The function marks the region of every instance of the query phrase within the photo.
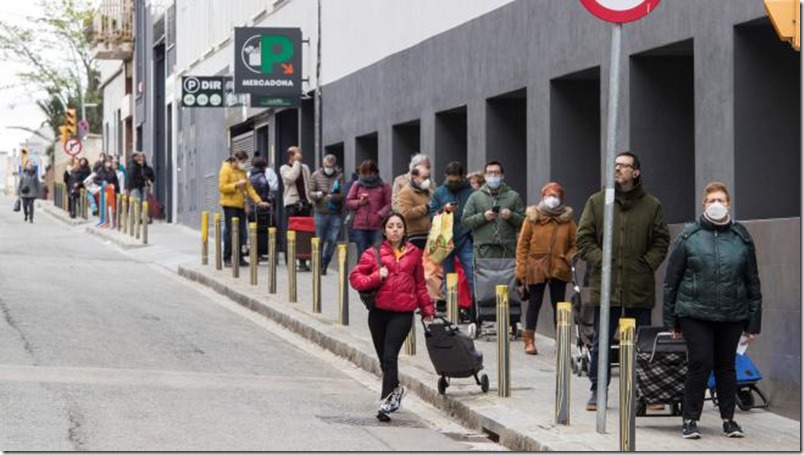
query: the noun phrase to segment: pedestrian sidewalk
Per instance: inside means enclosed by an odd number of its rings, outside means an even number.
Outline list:
[[[570,425],[554,425],[555,389],[555,343],[550,339],[537,335],[538,356],[525,356],[521,340],[511,340],[511,397],[497,397],[497,345],[495,337],[476,339],[476,346],[484,355],[484,373],[488,375],[492,387],[485,395],[471,378],[452,380],[445,396],[438,395],[437,378],[426,351],[422,327],[417,317],[416,330],[416,355],[400,355],[400,377],[404,385],[421,398],[463,422],[468,427],[495,435],[504,446],[517,451],[545,450],[582,451],[592,450],[619,451],[618,377],[615,368],[609,392],[606,434],[596,433],[596,413],[584,411],[590,385],[587,377],[571,376]],[[354,290],[349,293],[349,326],[338,324],[338,273],[336,260],[330,266],[330,274],[322,277],[322,313],[312,313],[312,273],[297,272],[297,303],[289,303],[287,270],[282,259],[277,267],[277,294],[268,294],[268,268],[266,264],[258,265],[258,286],[249,285],[249,268],[241,268],[239,279],[232,278],[232,269],[215,270],[214,243],[210,237],[209,265],[201,267],[201,248],[200,233],[186,227],[156,222],[150,226],[149,243],[146,247],[126,250],[127,254],[176,272],[186,278],[209,287],[250,309],[272,319],[364,369],[379,375],[380,370],[367,327],[367,313]],[[707,402],[700,424],[703,437],[699,440],[683,440],[680,435],[680,417],[637,417],[636,422],[636,449],[655,451],[801,451],[800,422],[758,409],[745,412],[738,410],[735,418],[744,428],[747,437],[740,439],[723,438],[719,415],[711,402]],[[123,235],[110,230],[99,230],[96,234],[118,244]]]

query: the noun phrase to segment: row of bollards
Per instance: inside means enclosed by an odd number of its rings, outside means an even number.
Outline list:
[[[635,319],[620,319],[620,451],[635,451],[635,347]],[[565,425],[570,425],[570,400],[572,336],[572,307],[570,302],[560,302],[557,309],[556,346],[556,376],[555,423]],[[510,371],[510,334],[511,330],[508,286],[500,285],[496,287],[497,309],[497,369],[498,396],[507,398],[511,396]],[[342,325],[349,325],[349,295],[347,263],[347,245],[342,243],[337,246],[338,276],[338,322]],[[312,313],[321,313],[321,263],[320,238],[311,239],[312,285]],[[294,304],[297,300],[297,276],[295,264],[296,248],[296,232],[287,231],[288,278],[288,301]],[[273,295],[277,292],[276,279],[277,245],[276,228],[271,226],[268,230],[268,256],[269,274],[267,282],[268,292]],[[450,272],[447,276],[447,319],[454,324],[459,321],[458,297],[458,275]],[[250,255],[250,284],[257,287],[257,223],[248,223],[248,239]],[[232,218],[232,273],[235,278],[239,277],[240,250],[239,245],[239,218]],[[216,270],[222,270],[221,248],[221,215],[216,213],[214,219]],[[202,212],[202,265],[208,265],[209,212]],[[416,355],[416,327],[415,320],[404,344],[404,352],[408,355]]]

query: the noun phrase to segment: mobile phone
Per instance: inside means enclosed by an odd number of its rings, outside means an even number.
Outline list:
[[[495,205],[490,209],[495,213],[499,213],[500,211],[500,207],[499,205]]]

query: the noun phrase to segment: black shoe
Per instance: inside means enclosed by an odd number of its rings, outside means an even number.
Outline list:
[[[240,259],[239,264],[240,267],[248,267],[250,264],[244,259]]]
[[[28,220],[28,215],[25,215],[24,221],[27,222]]]
[[[231,260],[224,260],[223,263],[224,267],[228,267],[226,268],[232,267],[232,265]]]
[[[592,391],[589,399],[586,405],[586,410],[589,411],[596,411],[597,409],[597,391]]]
[[[29,220],[30,223],[33,223],[33,217],[30,217]]]
[[[322,276],[326,276],[328,272],[327,269],[322,267],[321,274]]]
[[[386,413],[382,411],[378,411],[376,418],[380,421],[383,422],[390,422],[391,420],[390,416]]]
[[[697,423],[695,420],[688,420],[683,423],[682,430],[682,437],[685,439],[698,439],[702,436],[698,430]],[[724,431],[725,429],[725,422],[724,424]]]
[[[744,434],[741,427],[737,423],[732,420],[728,420],[723,422],[723,429],[725,437],[734,438],[743,438]]]

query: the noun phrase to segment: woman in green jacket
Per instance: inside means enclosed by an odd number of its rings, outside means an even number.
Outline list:
[[[709,373],[714,370],[724,434],[729,437],[743,437],[742,428],[733,420],[735,405],[736,385],[735,355],[741,335],[745,334],[745,343],[752,341],[760,332],[762,298],[753,240],[745,227],[729,216],[730,196],[727,187],[722,182],[712,182],[705,188],[703,200],[704,212],[697,222],[688,226],[678,238],[668,263],[664,286],[664,324],[676,339],[683,334],[687,345],[689,364],[682,407],[682,436],[687,439],[696,439],[700,437],[696,422],[700,419]]]

